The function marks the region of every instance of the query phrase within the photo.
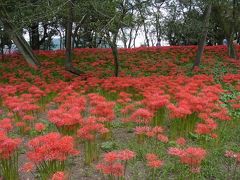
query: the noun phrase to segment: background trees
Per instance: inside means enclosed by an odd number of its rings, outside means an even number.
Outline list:
[[[59,40],[59,49],[66,49],[66,69],[77,74],[81,73],[72,66],[72,49],[75,47],[93,48],[106,47],[110,47],[113,53],[115,69],[114,75],[118,77],[120,65],[118,58],[118,49],[120,41],[124,48],[136,47],[136,39],[140,39],[145,46],[150,46],[161,45],[161,42],[167,42],[171,45],[199,45],[199,51],[194,66],[199,66],[202,52],[206,43],[209,45],[216,44],[221,44],[225,37],[228,41],[228,51],[231,58],[238,59],[233,41],[239,38],[240,24],[240,2],[237,0],[224,0],[219,1],[211,0],[207,1],[199,0],[103,0],[84,1],[74,0],[53,0],[49,1],[29,0],[23,0],[19,1],[13,0],[1,0],[0,9],[0,46],[1,54],[3,54],[4,45],[11,47],[12,41],[16,44],[19,50],[24,56],[28,63],[34,66],[41,66],[32,50],[50,50],[54,48],[54,42],[56,36]]]

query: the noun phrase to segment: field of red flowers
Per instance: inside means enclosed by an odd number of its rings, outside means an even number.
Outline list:
[[[4,60],[0,60],[0,177],[7,180],[27,179],[56,180],[92,180],[103,179],[118,180],[195,179],[240,179],[240,61],[228,58],[226,47],[222,46],[206,47],[201,66],[193,71],[191,69],[197,47],[161,47],[126,49],[120,49],[120,57],[121,69],[120,78],[113,77],[113,59],[110,49],[74,49],[74,65],[86,73],[79,77],[68,73],[64,69],[64,51],[42,51],[36,52],[43,65],[40,69],[31,69],[20,55],[13,54]]]

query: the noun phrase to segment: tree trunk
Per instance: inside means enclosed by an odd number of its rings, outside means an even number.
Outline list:
[[[135,33],[134,40],[133,41],[133,45],[135,49],[136,46],[136,39],[138,35],[139,27],[139,25],[138,25],[136,30]]]
[[[24,36],[19,35],[16,31],[12,24],[7,20],[8,16],[4,8],[1,8],[0,11],[0,19],[2,22],[4,26],[4,28],[14,42],[18,49],[24,57],[26,61],[27,61],[29,65],[34,67],[38,67],[41,65],[34,53],[33,54],[32,50],[29,45],[23,37]]]
[[[82,73],[77,69],[73,67],[72,62],[72,58],[73,54],[72,49],[72,33],[73,17],[73,2],[74,1],[70,0],[68,2],[68,15],[66,31],[66,55],[65,66],[66,70],[74,74],[79,75]]]
[[[228,53],[229,57],[234,59],[238,59],[237,52],[234,44],[233,43],[234,37],[233,39],[233,34],[227,37],[228,45]]]
[[[229,57],[234,59],[238,59],[237,51],[234,44],[233,44],[235,29],[236,31],[236,11],[237,1],[235,0],[232,1],[233,5],[232,3],[233,7],[232,18],[231,24],[230,33],[227,38],[228,42],[228,53]]]
[[[212,3],[210,3],[207,8],[206,14],[204,20],[204,25],[203,29],[202,36],[198,45],[198,48],[195,61],[193,65],[192,70],[193,70],[195,66],[199,66],[201,61],[202,56],[204,49],[204,47],[206,40],[208,32],[209,21],[211,13],[212,7]]]
[[[7,13],[7,12],[4,7],[0,6],[0,19],[3,24],[4,28],[8,34],[14,42],[17,47],[24,57],[26,61],[27,61],[29,65],[34,67],[38,67],[41,65],[34,53],[32,51],[30,47],[26,41],[23,37],[24,36],[19,35],[16,31],[13,25],[9,22],[8,17],[9,17]]]
[[[4,45],[3,47],[2,45],[1,50],[2,61],[4,61]]]
[[[116,30],[116,32],[112,34],[113,38],[112,41],[109,34],[107,34],[107,40],[111,47],[112,52],[114,60],[114,73],[115,77],[118,77],[119,75],[119,68],[120,66],[118,56],[117,41],[118,30],[117,32]]]
[[[124,48],[127,48],[127,40],[126,35],[123,28],[121,28],[122,35],[123,37],[122,38],[124,46]]]
[[[146,44],[148,47],[150,46],[148,37],[148,33],[147,28],[144,20],[143,22],[144,32],[145,36]]]
[[[115,66],[114,73],[115,77],[118,77],[119,75],[119,68],[120,64],[119,66],[118,51],[116,41],[117,37],[118,36],[114,34],[112,47],[111,46],[113,56],[114,58],[114,68]]]
[[[129,39],[128,48],[131,48],[132,40],[133,26],[130,30]]]
[[[34,23],[31,27],[31,34],[30,32],[31,36],[30,38],[31,40],[30,39],[31,44],[31,48],[34,50],[39,50],[40,48],[39,34],[38,23]]]

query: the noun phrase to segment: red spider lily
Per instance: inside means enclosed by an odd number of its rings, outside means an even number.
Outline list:
[[[148,126],[139,126],[134,129],[135,131],[135,133],[138,137],[138,141],[140,142],[144,142],[146,136],[147,137],[152,138],[156,137],[158,140],[164,143],[167,143],[168,141],[168,137],[162,134],[164,130],[163,129],[161,126],[150,127]]]
[[[70,136],[62,136],[58,133],[50,133],[45,135],[36,137],[28,142],[29,151],[27,153],[28,158],[33,162],[36,164],[39,164],[45,161],[62,161],[67,160],[68,156],[73,155],[73,156],[79,154],[79,150],[74,149],[74,141],[72,137]]]
[[[159,160],[157,155],[153,153],[148,153],[147,155],[146,153],[147,165],[147,166],[151,168],[152,169],[151,178],[151,179],[155,179],[156,177],[155,178],[156,169],[162,167],[164,163],[162,160]]]
[[[158,140],[164,143],[167,143],[168,141],[168,137],[164,135],[160,134],[157,136],[157,138]]]
[[[20,169],[22,171],[27,173],[33,171],[33,170],[35,166],[35,164],[31,162],[28,162],[24,164]]]
[[[0,130],[2,130],[6,132],[8,132],[12,130],[13,129],[12,120],[8,118],[5,118],[1,120],[0,123]]]
[[[204,149],[195,147],[189,147],[185,149],[173,148],[169,148],[168,153],[168,154],[172,155],[177,156],[180,158],[181,163],[186,164],[190,166],[192,172],[194,173],[198,173],[200,170],[200,166],[202,161],[206,156],[206,151]]]
[[[118,152],[118,157],[120,160],[127,161],[135,157],[136,156],[135,152],[131,151],[127,149],[123,150],[122,150]]]
[[[22,140],[18,138],[12,139],[14,138],[9,138],[4,131],[0,131],[0,160],[1,172],[1,176],[5,179],[19,179],[18,168],[18,149]]]
[[[123,176],[124,174],[124,167],[121,163],[117,162],[116,162],[112,164],[104,164],[100,163],[96,165],[96,169],[101,171],[103,174],[108,175],[119,177],[119,176]]]
[[[99,169],[103,174],[113,176],[119,177],[120,176],[124,176],[126,171],[127,164],[127,160],[128,161],[134,158],[136,155],[134,152],[127,149],[125,149],[125,150],[113,152],[109,152],[105,154],[104,153],[103,163],[99,163],[96,167],[98,171]],[[123,161],[124,163],[124,165],[120,162]]]
[[[11,154],[12,156],[14,152],[16,152],[19,147],[22,140],[18,138],[14,139],[7,137],[8,136],[4,133],[6,132],[0,131],[0,162],[3,159],[7,159],[11,157]]]
[[[149,124],[151,121],[153,117],[153,113],[152,113],[146,109],[141,108],[137,110],[131,115],[130,119],[134,122],[135,122],[139,124]]]
[[[186,144],[186,139],[182,137],[181,137],[177,139],[176,142],[178,145],[183,146]]]
[[[163,161],[159,160],[152,160],[154,161],[149,161],[147,162],[147,166],[153,168],[159,168],[163,165]]]
[[[37,132],[41,132],[45,130],[45,125],[42,123],[36,123],[35,125],[35,129]]]
[[[147,155],[146,153],[146,159],[149,161],[153,161],[158,159],[158,156],[156,154],[152,153],[148,153]]]
[[[64,172],[59,171],[55,173],[54,173],[51,179],[52,180],[66,180],[67,178]]]
[[[210,124],[198,123],[195,130],[196,133],[202,135],[211,134],[213,130],[215,130],[217,126],[214,122],[214,124]]]

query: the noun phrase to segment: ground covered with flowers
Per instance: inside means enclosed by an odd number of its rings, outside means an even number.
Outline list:
[[[113,71],[113,59],[110,49],[74,49],[74,65],[86,73],[79,77],[70,74],[64,70],[64,51],[42,51],[36,52],[42,64],[41,69],[31,69],[20,55],[14,54],[0,61],[0,176],[7,180],[26,179],[56,180],[79,179],[93,180],[102,179],[152,179],[240,179],[240,61],[228,58],[226,47],[222,46],[206,47],[201,67],[191,71],[192,64],[195,56],[196,47],[171,47],[120,49],[121,74],[118,78],[112,77]]]

